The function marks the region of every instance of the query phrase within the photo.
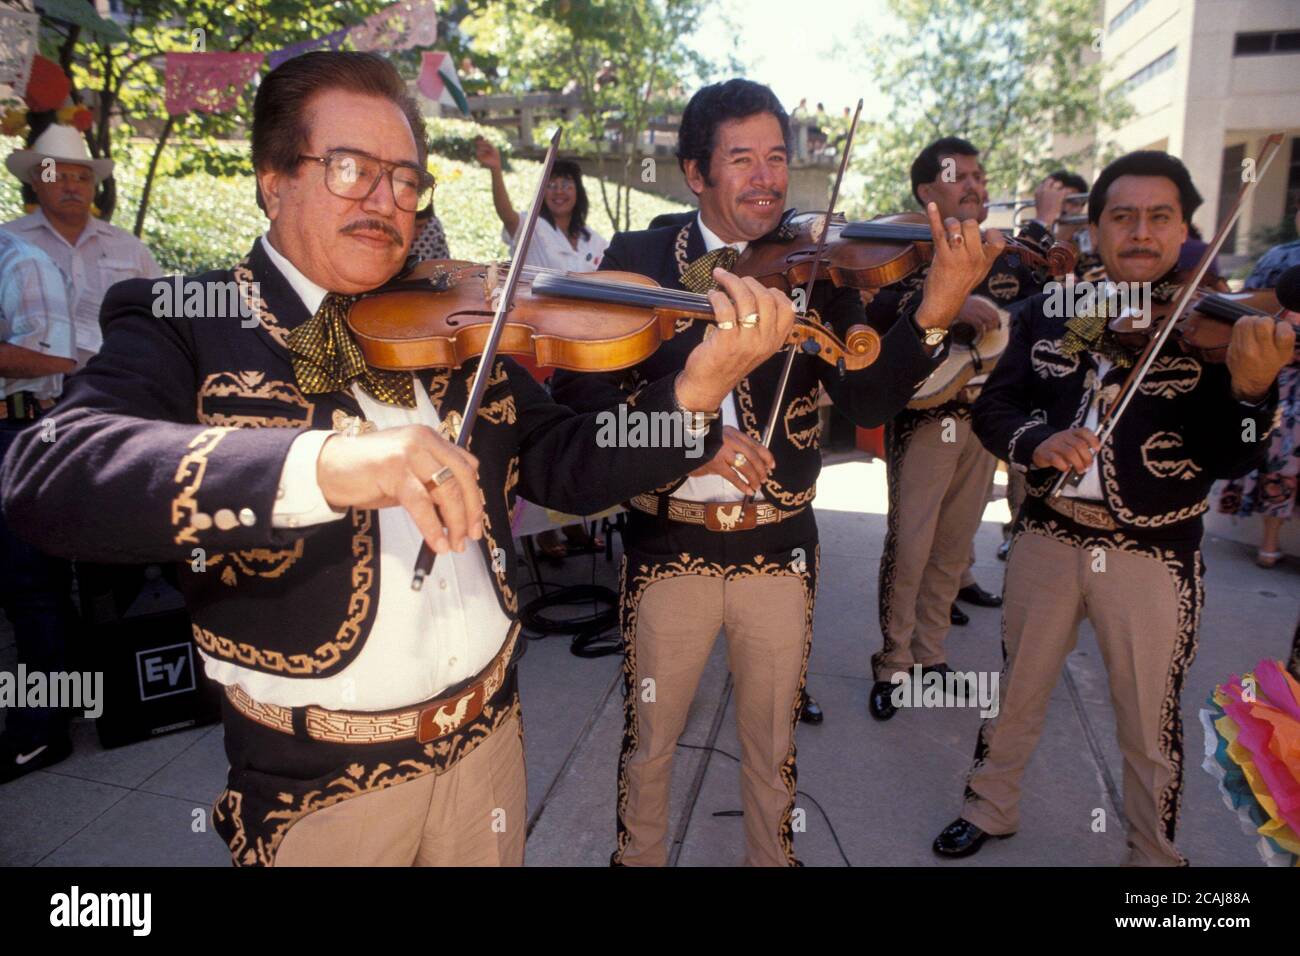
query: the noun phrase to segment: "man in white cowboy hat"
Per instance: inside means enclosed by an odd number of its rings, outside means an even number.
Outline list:
[[[163,272],[146,246],[138,238],[91,215],[91,205],[97,186],[112,174],[113,160],[91,158],[82,135],[75,128],[55,123],[40,131],[27,148],[14,151],[6,160],[6,167],[34,194],[39,210],[0,226],[46,252],[64,273],[72,287],[71,305],[75,324],[78,368],[97,352],[102,342],[98,314],[105,294],[113,284],[130,278],[159,276]]]

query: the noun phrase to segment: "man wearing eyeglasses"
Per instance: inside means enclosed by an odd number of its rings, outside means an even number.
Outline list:
[[[680,373],[646,385],[636,409],[652,414],[680,414],[693,439],[676,448],[602,448],[597,414],[579,415],[552,402],[526,372],[509,358],[492,365],[469,452],[453,444],[478,362],[411,375],[367,367],[345,324],[350,302],[399,275],[428,191],[423,120],[394,66],[373,53],[315,52],[287,61],[264,78],[256,95],[251,139],[259,202],[271,224],[242,263],[186,281],[239,288],[240,314],[168,315],[166,283],[132,282],[115,286],[104,306],[105,346],[99,358],[75,378],[54,414],[55,442],[20,438],[4,462],[5,511],[15,529],[52,553],[103,561],[176,560],[207,675],[224,686],[223,721],[231,774],[213,810],[214,824],[239,865],[490,865],[522,863],[527,811],[515,657],[519,643],[510,516],[518,495],[567,513],[592,513],[688,472],[722,445],[716,410],[734,385],[784,343],[794,323],[788,298],[719,270],[718,333],[695,350]],[[411,589],[413,565],[423,542],[439,556],[421,591]]]
[[[5,163],[22,184],[25,201],[38,203],[38,210],[0,226],[44,251],[59,267],[70,284],[78,368],[98,352],[102,340],[98,316],[105,294],[113,284],[131,278],[161,276],[162,270],[145,244],[130,233],[92,215],[92,204],[97,187],[112,174],[112,159],[91,159],[83,135],[72,127],[53,123],[42,129],[40,121],[34,120],[28,148],[13,151]]]

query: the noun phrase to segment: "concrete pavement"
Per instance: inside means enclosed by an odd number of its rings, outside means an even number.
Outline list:
[[[1043,739],[1026,773],[1021,832],[1013,839],[989,844],[970,861],[939,861],[928,848],[936,832],[956,816],[980,718],[973,708],[906,709],[884,725],[867,716],[868,656],[880,645],[876,619],[876,577],[885,524],[884,464],[855,456],[827,466],[819,483],[818,518],[822,533],[821,582],[809,684],[827,713],[825,724],[798,729],[800,799],[804,830],[796,835],[796,852],[807,865],[898,866],[1111,865],[1124,857],[1124,839],[1117,799],[1122,770],[1100,657],[1087,625],[1052,700]],[[220,727],[200,728],[109,751],[101,750],[89,721],[74,724],[75,754],[63,763],[0,788],[0,863],[8,865],[228,865],[227,849],[206,824],[207,810],[224,783],[226,767]],[[614,842],[615,771],[623,721],[618,657],[582,660],[569,654],[567,638],[553,637],[530,643],[521,667],[530,814],[528,865],[605,865]],[[1183,695],[1186,782],[1179,844],[1194,865],[1259,865],[1259,856],[1201,767],[1202,737],[1197,712],[1213,685],[1267,657],[1285,654],[1300,605],[1300,574],[1294,562],[1268,572],[1254,567],[1248,547],[1213,537],[1206,540],[1207,598],[1197,657]],[[691,712],[683,745],[677,756],[674,773],[671,859],[682,866],[734,865],[744,859],[738,765],[726,754],[739,754],[723,643],[718,641]],[[970,607],[971,624],[949,635],[949,662],[956,670],[1000,670],[999,612]],[[976,543],[976,577],[992,591],[1000,588],[1003,565],[994,558],[1006,504],[990,503]],[[579,557],[545,578],[572,583],[591,580],[593,560]],[[13,669],[12,639],[7,630],[0,634],[0,668]],[[615,587],[616,564],[594,561],[596,580]]]

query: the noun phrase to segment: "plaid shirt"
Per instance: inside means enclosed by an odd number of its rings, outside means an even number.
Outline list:
[[[66,358],[76,358],[74,327],[69,305],[69,294],[65,278],[51,259],[40,249],[0,229],[0,342],[48,355]],[[9,397],[21,391],[33,392],[37,398],[50,399],[58,397],[62,389],[63,375],[57,374],[30,379],[7,379],[0,376],[0,396]]]

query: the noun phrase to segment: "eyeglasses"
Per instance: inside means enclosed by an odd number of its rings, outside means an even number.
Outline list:
[[[359,151],[338,149],[328,151],[324,156],[300,155],[298,161],[310,161],[322,164],[325,170],[325,186],[333,195],[350,200],[364,200],[373,193],[383,175],[387,173],[396,207],[405,211],[416,212],[427,202],[436,184],[434,177],[426,171],[410,164],[389,162]]]
[[[575,191],[576,187],[573,181],[567,178],[557,178],[550,181],[547,186],[547,192],[564,192]]]

